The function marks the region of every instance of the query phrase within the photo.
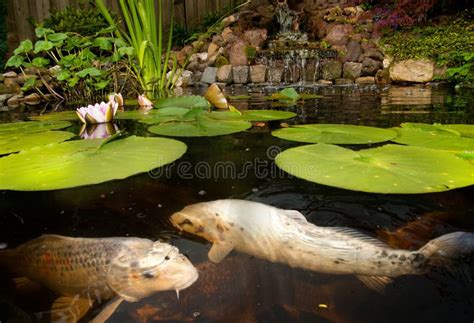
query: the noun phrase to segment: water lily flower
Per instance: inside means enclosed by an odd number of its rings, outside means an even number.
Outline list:
[[[144,95],[146,94],[143,94],[138,96],[138,103],[140,107],[153,107],[153,102]]]
[[[101,124],[96,124],[90,125],[84,124],[79,134],[82,139],[100,139],[107,138],[113,135],[119,131],[118,126],[113,123],[105,123]]]
[[[122,95],[120,94],[122,93],[113,93],[109,95],[109,102],[116,103],[118,103],[119,108],[120,107],[124,106],[124,100]]]
[[[111,122],[117,111],[118,107],[118,103],[114,103],[110,102],[106,103],[102,102],[94,105],[89,105],[86,107],[77,108],[76,113],[81,121],[86,124],[94,124]]]

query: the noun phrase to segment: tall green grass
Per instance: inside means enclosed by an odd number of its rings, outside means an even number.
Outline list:
[[[165,13],[163,7],[163,0],[158,0],[155,8],[155,0],[119,0],[121,10],[127,30],[127,34],[122,32],[116,28],[116,36],[129,42],[135,51],[135,60],[130,61],[142,87],[147,94],[153,97],[164,90],[174,87],[174,77],[170,77],[167,81],[166,75],[168,71],[171,51],[173,32],[173,5],[171,5],[171,13]],[[115,23],[105,5],[103,0],[95,0],[96,5],[110,25],[115,27]],[[165,35],[164,28],[164,14],[171,14],[171,20],[168,32]],[[174,56],[171,70],[174,75],[178,65]]]

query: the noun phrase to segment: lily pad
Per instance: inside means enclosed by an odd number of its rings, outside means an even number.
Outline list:
[[[62,129],[70,126],[72,124],[66,121],[60,121],[49,120],[45,121],[39,122],[34,121],[18,122],[12,123],[8,123],[0,124],[0,136],[6,133],[11,134],[14,132],[24,134],[29,133],[33,133],[45,131],[58,129]]]
[[[180,137],[197,137],[214,136],[225,135],[240,132],[250,128],[252,124],[246,121],[238,120],[216,120],[201,115],[194,120],[190,121],[161,123],[163,124],[152,126],[148,129],[149,132],[160,135]]]
[[[49,144],[62,142],[72,138],[76,135],[70,132],[60,131],[43,131],[45,132],[31,133],[25,133],[25,134],[16,132],[8,133],[0,133],[0,154],[6,154],[25,150],[30,149],[34,147],[47,145]]]
[[[403,123],[400,128],[396,128],[398,135],[393,141],[399,143],[414,146],[424,147],[434,149],[448,150],[455,151],[474,150],[474,138],[469,137],[472,133],[472,129],[467,125],[455,125],[451,126],[447,125],[435,125],[412,123]]]
[[[394,130],[371,127],[350,125],[324,124],[307,124],[305,125],[291,126],[288,128],[284,128],[273,131],[272,135],[279,138],[287,140],[310,143],[346,144],[368,144],[382,142],[390,140],[396,137],[397,134]]]
[[[352,190],[376,193],[401,193],[406,194],[439,192],[467,186],[474,184],[474,165],[450,152],[417,147],[396,145],[387,145],[378,148],[356,151],[333,145],[317,144],[303,146],[289,149],[279,154],[276,158],[276,164],[282,169],[295,176],[316,183]]]
[[[267,110],[244,110],[240,113],[229,111],[214,111],[209,114],[209,117],[220,120],[233,120],[256,121],[263,121],[282,120],[292,118],[296,116],[296,114],[292,112],[285,111]]]
[[[440,128],[453,130],[457,132],[463,137],[474,138],[474,125],[462,124],[447,124],[445,125],[440,125]]]
[[[99,183],[115,179],[121,179],[159,167],[171,162],[181,157],[186,150],[186,145],[179,141],[163,138],[148,138],[133,136],[112,141],[101,139],[82,140],[72,141],[35,148],[5,157],[0,158],[0,189],[29,191],[34,190],[49,190],[60,189]]]
[[[306,93],[300,94],[296,93],[298,92],[293,88],[286,88],[282,90],[269,96],[266,96],[265,99],[270,100],[286,101],[295,102],[301,100],[309,99],[322,98],[322,96],[320,95]]]
[[[192,108],[196,107],[205,108],[209,108],[209,104],[207,100],[200,96],[181,96],[177,97],[163,98],[156,101],[154,107],[158,109],[163,108],[169,107]]]

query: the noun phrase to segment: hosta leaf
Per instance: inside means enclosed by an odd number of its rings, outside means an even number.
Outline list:
[[[279,154],[275,160],[278,167],[295,176],[316,183],[352,190],[376,193],[404,193],[408,194],[438,192],[474,184],[474,165],[450,152],[416,147],[396,145],[386,145],[378,148],[355,151],[333,145],[321,144],[303,146],[289,149]]]

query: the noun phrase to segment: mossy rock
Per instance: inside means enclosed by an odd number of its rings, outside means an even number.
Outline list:
[[[215,67],[219,67],[218,68],[223,66],[228,65],[230,64],[228,59],[225,56],[219,55],[216,60],[215,63]]]

